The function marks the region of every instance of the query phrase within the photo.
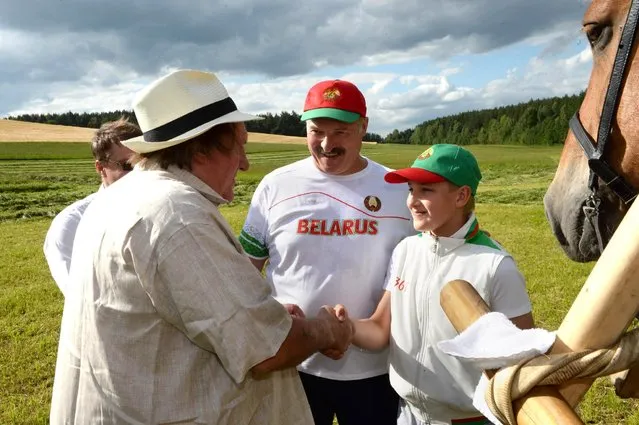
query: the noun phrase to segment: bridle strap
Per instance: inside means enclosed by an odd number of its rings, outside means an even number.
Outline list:
[[[631,4],[621,36],[616,54],[600,120],[597,141],[597,150],[600,155],[603,155],[606,143],[611,131],[613,121],[616,115],[617,109],[619,102],[622,83],[624,77],[628,59],[632,49],[639,16],[639,1],[633,0]]]
[[[589,186],[594,194],[598,186],[598,177],[626,204],[632,202],[637,195],[637,191],[620,176],[603,158],[607,142],[612,130],[612,125],[616,116],[623,81],[629,56],[632,50],[639,17],[639,1],[633,0],[630,7],[618,46],[600,118],[597,139],[596,143],[584,128],[577,111],[570,120],[569,126],[583,150],[588,160],[588,164],[590,169]]]
[[[583,150],[588,159],[588,163],[590,170],[590,176],[589,187],[594,191],[597,187],[597,181],[595,177],[599,177],[605,185],[609,187],[625,204],[632,202],[637,195],[637,191],[607,163],[600,152],[596,148],[590,136],[585,130],[579,119],[579,115],[577,111],[570,120],[569,126]]]

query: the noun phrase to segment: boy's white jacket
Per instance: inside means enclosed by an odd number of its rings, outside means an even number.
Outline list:
[[[462,228],[450,237],[436,237],[427,232],[404,239],[394,251],[387,277],[387,290],[391,291],[391,314],[390,373],[391,383],[400,396],[407,402],[415,416],[426,422],[446,424],[452,419],[466,418],[480,415],[472,404],[473,394],[481,374],[480,370],[444,353],[437,347],[437,343],[454,337],[458,334],[449,321],[439,303],[441,288],[450,281],[460,279],[470,282],[493,311],[498,311],[511,318],[531,312],[531,305],[526,292],[525,283],[512,258],[501,246],[478,228],[477,220],[473,214]]]

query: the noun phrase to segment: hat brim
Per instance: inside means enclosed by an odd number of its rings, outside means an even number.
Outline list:
[[[421,168],[406,168],[393,171],[385,174],[384,178],[386,182],[395,184],[400,183],[406,183],[410,181],[427,184],[430,183],[437,183],[447,181],[447,179],[438,174],[436,174]]]
[[[148,153],[168,148],[187,141],[202,134],[217,125],[225,123],[243,122],[263,119],[262,117],[251,115],[238,111],[234,111],[209,122],[203,124],[176,137],[166,141],[152,142],[145,141],[143,136],[141,136],[121,141],[122,145],[137,153]]]
[[[357,113],[334,108],[318,108],[310,110],[304,112],[301,117],[302,121],[319,118],[326,118],[333,119],[344,122],[348,123],[352,123],[358,120],[362,116]]]

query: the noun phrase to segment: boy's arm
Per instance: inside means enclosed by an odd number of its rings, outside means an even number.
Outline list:
[[[493,281],[490,305],[492,310],[503,313],[520,329],[529,329],[534,327],[534,322],[531,310],[531,304],[526,290],[525,279],[519,271],[514,261],[511,257],[505,257],[501,261],[497,268]]]
[[[394,249],[389,262],[385,278],[384,292],[373,314],[367,319],[353,320],[355,332],[352,343],[360,348],[373,351],[379,351],[389,345],[391,326],[391,290],[393,287],[395,277],[399,274],[395,271],[399,263],[403,262],[405,247],[403,240]],[[336,313],[339,318],[343,310],[343,316],[342,320],[347,317],[346,312],[343,306],[336,306]]]
[[[532,312],[526,314],[515,317],[510,318],[511,322],[516,325],[519,329],[530,329],[534,328],[534,321],[533,317]]]
[[[391,295],[389,291],[385,291],[375,311],[371,317],[367,319],[353,320],[355,331],[352,343],[357,346],[364,349],[374,351],[378,351],[388,346],[390,335],[390,323],[391,319],[390,300]],[[336,308],[336,314],[341,318],[346,318],[346,312],[344,307],[338,305]]]

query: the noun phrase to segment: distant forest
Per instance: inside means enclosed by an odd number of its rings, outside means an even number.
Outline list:
[[[413,128],[401,131],[396,129],[385,137],[383,143],[422,144],[446,143],[463,145],[472,144],[544,145],[561,144],[565,138],[570,117],[577,111],[584,97],[585,91],[577,95],[547,98],[503,107],[467,112],[426,121]]]
[[[375,133],[367,133],[365,140],[381,143],[391,143],[429,145],[439,143],[447,143],[464,145],[473,144],[546,145],[563,143],[567,131],[569,119],[582,102],[585,92],[576,95],[533,100],[523,103],[496,108],[472,111],[425,121],[414,128],[402,130],[395,129],[385,137]],[[132,111],[117,110],[109,112],[90,112],[80,113],[68,112],[60,114],[26,114],[7,117],[11,119],[30,122],[97,128],[104,122],[115,120],[123,116],[127,117],[133,122],[137,122]],[[300,114],[284,111],[278,114],[260,114],[264,120],[246,122],[248,131],[262,133],[295,136],[305,136],[305,125],[300,120]]]

